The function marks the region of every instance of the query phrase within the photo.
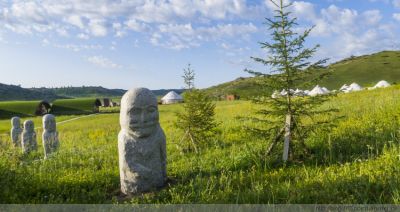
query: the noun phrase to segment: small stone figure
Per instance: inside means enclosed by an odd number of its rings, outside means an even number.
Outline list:
[[[20,119],[19,117],[13,117],[11,120],[11,126],[12,124],[11,133],[11,140],[14,146],[16,147],[20,147],[21,145],[21,136],[22,130],[21,126]]]
[[[143,192],[152,190],[161,187],[165,184],[167,178],[166,173],[166,140],[165,135],[159,123],[159,117],[157,100],[153,93],[148,89],[144,88],[132,89],[125,93],[121,101],[120,120],[121,130],[118,136],[119,163],[120,173],[121,189],[124,194],[137,194]]]
[[[28,120],[24,122],[24,128],[22,134],[22,149],[23,153],[28,153],[34,150],[37,150],[37,142],[36,133],[34,130],[34,125],[33,121],[29,120]]]
[[[42,140],[44,149],[45,159],[47,159],[50,154],[58,149],[59,146],[58,133],[56,130],[56,125],[55,116],[51,114],[46,114],[48,115],[43,116],[43,128],[44,130],[42,136]]]

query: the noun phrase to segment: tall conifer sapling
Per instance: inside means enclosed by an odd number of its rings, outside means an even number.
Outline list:
[[[192,147],[197,154],[198,150],[198,146],[214,137],[216,130],[217,125],[214,118],[215,112],[215,105],[207,94],[202,91],[195,88],[194,85],[195,73],[189,63],[188,67],[184,71],[183,79],[186,86],[186,90],[183,95],[184,101],[183,107],[184,111],[177,114],[177,118],[176,127],[184,131],[184,135],[180,142],[187,141]]]
[[[293,30],[296,24],[296,18],[291,18],[291,14],[288,10],[292,4],[284,4],[283,0],[276,1],[270,0],[272,4],[276,6],[275,15],[273,18],[266,18],[266,24],[271,32],[271,41],[264,42],[260,42],[261,48],[267,50],[269,54],[266,58],[251,57],[253,60],[264,65],[269,68],[271,68],[271,72],[267,73],[259,72],[247,69],[245,71],[255,76],[258,84],[264,88],[261,97],[254,98],[252,101],[263,106],[263,108],[257,111],[257,116],[250,119],[254,121],[264,123],[265,128],[248,128],[253,132],[259,135],[266,136],[275,135],[266,153],[269,154],[278,141],[284,141],[283,148],[283,160],[287,161],[291,152],[294,140],[305,150],[304,140],[311,131],[318,127],[329,124],[329,120],[324,120],[316,118],[319,114],[331,114],[336,109],[321,109],[320,105],[330,97],[328,95],[313,97],[297,97],[293,94],[295,89],[314,85],[329,73],[324,69],[323,65],[328,59],[323,59],[313,63],[309,61],[316,51],[319,45],[309,48],[304,47],[305,40],[311,32],[312,28],[306,30],[300,35]],[[274,98],[270,96],[270,91],[282,91],[280,96]],[[311,124],[306,124],[302,120],[306,118],[311,119]]]

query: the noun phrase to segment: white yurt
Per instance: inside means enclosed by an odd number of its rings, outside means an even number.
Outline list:
[[[325,87],[320,88],[323,90],[325,94],[330,93],[330,91]]]
[[[313,96],[322,95],[329,93],[326,88],[323,88],[318,85],[314,87],[308,94],[309,96]]]
[[[361,91],[363,88],[361,86],[354,82],[354,83],[351,84],[345,91],[346,93],[356,91]]]
[[[273,99],[280,97],[280,92],[276,90],[275,90],[271,96],[271,98],[275,98]]]
[[[340,91],[344,91],[348,89],[350,87],[346,84],[345,84],[338,90]]]
[[[162,104],[171,104],[183,102],[183,100],[182,96],[173,91],[171,91],[168,93],[163,97],[161,99]]]
[[[304,91],[299,89],[296,89],[294,92],[294,96],[305,96],[306,95]]]
[[[390,85],[387,81],[383,80],[379,81],[373,88],[385,88],[390,86]]]

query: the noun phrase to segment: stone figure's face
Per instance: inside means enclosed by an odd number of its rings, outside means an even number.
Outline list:
[[[28,120],[24,122],[24,129],[28,132],[33,132],[34,130],[34,125],[33,121],[29,120]]]
[[[53,115],[49,114],[48,114],[44,116],[43,117],[43,123],[44,129],[51,132],[56,131],[56,124],[55,117]]]
[[[150,90],[143,88],[139,88],[132,90],[128,91],[124,96],[121,101],[121,107],[120,120],[121,128],[126,130],[136,137],[140,138],[144,138],[149,136],[153,134],[157,130],[159,122],[159,117],[157,101],[156,97],[152,94]]]
[[[20,118],[18,117],[14,117],[11,119],[11,123],[14,128],[20,128]]]

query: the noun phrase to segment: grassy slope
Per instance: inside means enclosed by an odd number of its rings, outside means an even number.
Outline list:
[[[337,89],[341,87],[344,83],[351,84],[352,82],[356,82],[363,86],[371,86],[375,85],[378,81],[382,80],[386,80],[390,83],[399,82],[400,80],[400,51],[385,51],[378,53],[354,58],[345,60],[334,64],[330,66],[330,69],[333,69],[333,74],[328,78],[321,83],[323,85],[330,89]]]
[[[340,88],[344,84],[351,84],[353,81],[365,87],[374,85],[381,80],[385,80],[391,83],[400,82],[400,51],[385,51],[379,53],[352,58],[350,58],[340,61],[329,66],[330,69],[333,70],[333,74],[329,77],[323,80],[320,85],[325,86],[331,90]],[[239,79],[208,88],[206,91],[215,97],[222,96],[229,94],[235,94],[245,98],[249,96],[254,96],[259,94],[259,88],[253,85],[255,79],[251,78],[239,78]],[[306,89],[312,89],[311,87]]]
[[[0,102],[0,119],[3,118],[8,118],[13,114],[20,116],[35,116],[35,112],[40,102],[41,101],[10,101],[8,102]]]
[[[66,115],[71,114],[83,114],[92,113],[94,112],[95,104],[95,98],[81,98],[77,99],[67,99],[57,100],[53,102],[52,106],[51,113],[58,114]]]
[[[307,144],[314,155],[303,163],[289,164],[285,166],[263,156],[267,143],[262,139],[251,137],[238,129],[244,124],[234,117],[238,115],[246,116],[255,108],[248,102],[243,101],[229,102],[218,102],[216,113],[221,132],[220,138],[199,154],[182,153],[179,142],[182,133],[176,130],[172,122],[175,118],[175,112],[181,109],[179,105],[160,105],[161,124],[166,133],[168,158],[168,176],[173,179],[173,184],[159,192],[146,194],[126,201],[136,203],[396,203],[400,203],[400,148],[399,130],[400,86],[391,88],[340,95],[328,103],[338,106],[345,116],[329,134],[319,132],[308,139]],[[104,114],[63,124],[58,127],[60,133],[61,149],[51,160],[42,161],[43,153],[40,136],[38,138],[39,152],[24,157],[20,152],[10,147],[8,137],[0,137],[0,178],[0,203],[106,203],[117,202],[119,191],[118,154],[117,155],[118,114]],[[0,126],[7,123],[0,122]]]

